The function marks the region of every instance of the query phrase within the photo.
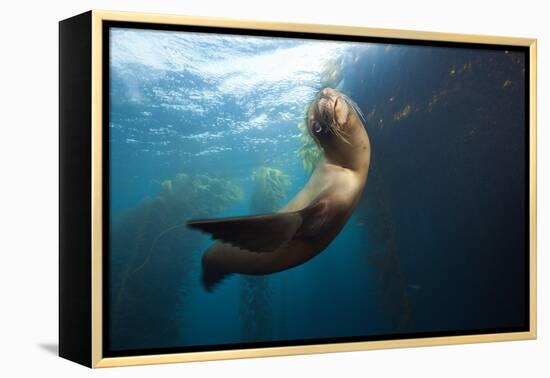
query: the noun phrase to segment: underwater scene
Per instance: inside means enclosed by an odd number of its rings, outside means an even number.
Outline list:
[[[527,211],[526,52],[495,47],[342,41],[113,27],[109,28],[109,204],[108,277],[106,354],[208,349],[501,332],[527,329]]]

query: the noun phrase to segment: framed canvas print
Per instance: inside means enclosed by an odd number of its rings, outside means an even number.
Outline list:
[[[536,338],[536,41],[531,39],[448,34],[319,25],[306,25],[93,11],[60,22],[60,355],[87,366],[97,367],[478,342]]]

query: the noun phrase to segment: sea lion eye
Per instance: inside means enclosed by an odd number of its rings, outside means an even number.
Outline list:
[[[320,133],[323,129],[320,123],[316,121],[315,120],[312,124],[312,128],[315,133]]]

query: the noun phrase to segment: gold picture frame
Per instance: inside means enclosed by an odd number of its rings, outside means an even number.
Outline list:
[[[66,287],[71,284],[77,289],[82,289],[71,281],[70,274],[61,269],[60,328],[60,355],[91,367],[107,367],[225,359],[353,351],[394,348],[535,339],[537,334],[536,280],[537,205],[536,159],[537,155],[536,110],[536,65],[537,43],[535,39],[383,29],[343,26],[263,22],[182,16],[93,10],[79,17],[84,20],[84,27],[76,18],[61,22],[61,50],[77,45],[77,41],[64,40],[64,33],[72,33],[76,30],[86,30],[90,38],[89,43],[91,60],[89,64],[90,72],[89,84],[91,89],[89,106],[90,134],[90,192],[91,198],[89,202],[90,229],[81,231],[89,236],[89,255],[76,267],[66,251],[61,250],[61,264],[66,261],[66,268],[89,270],[90,286],[89,298],[85,293],[83,308],[91,310],[88,318],[82,321],[86,328],[70,329],[65,325],[76,315],[78,304],[64,302],[64,296],[68,296]],[[103,353],[103,256],[102,251],[104,238],[103,211],[104,194],[103,171],[104,166],[102,144],[104,91],[103,86],[103,55],[105,50],[103,28],[104,22],[129,22],[147,24],[177,25],[269,31],[329,34],[339,36],[350,36],[406,40],[520,46],[528,49],[529,59],[529,106],[528,111],[529,133],[529,292],[529,331],[516,332],[372,341],[244,349],[113,357],[105,357]],[[73,352],[78,338],[85,340],[89,336],[89,345],[84,348],[84,358],[81,353]],[[60,106],[62,113],[70,100],[62,98]],[[68,232],[71,226],[66,224],[60,233]],[[61,58],[61,70],[63,76],[63,58]]]

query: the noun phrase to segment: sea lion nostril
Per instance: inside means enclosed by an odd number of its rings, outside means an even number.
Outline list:
[[[330,96],[335,94],[336,91],[334,89],[330,88],[325,88],[321,91],[321,95],[325,97],[330,97]]]

